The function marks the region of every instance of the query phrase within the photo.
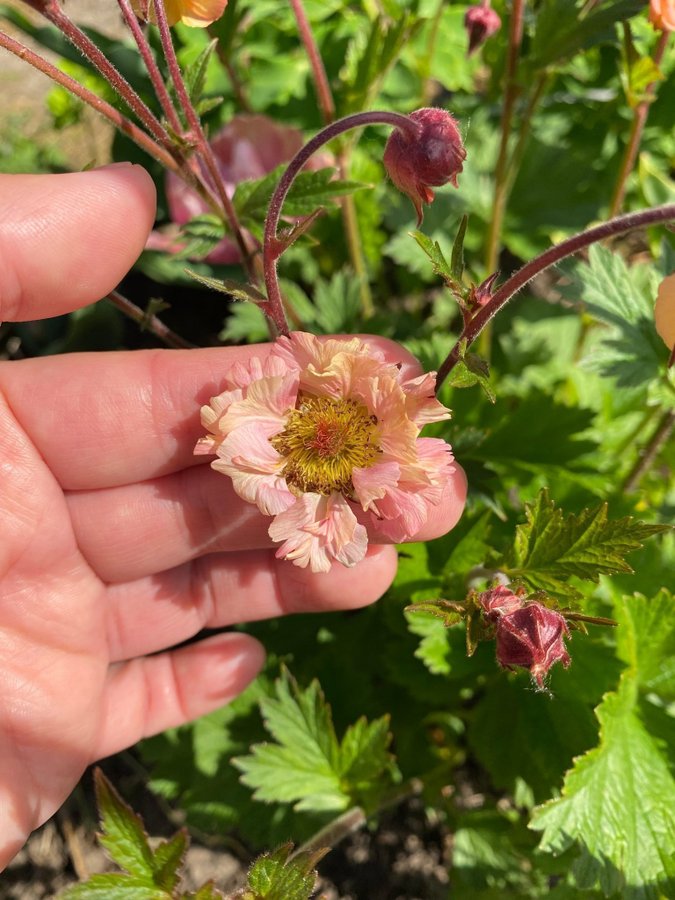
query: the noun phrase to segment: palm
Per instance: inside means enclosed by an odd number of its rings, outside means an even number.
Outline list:
[[[387,588],[397,566],[394,548],[374,545],[354,570],[337,566],[327,575],[316,575],[276,559],[267,532],[269,521],[235,495],[229,482],[192,453],[201,431],[198,407],[223,388],[225,375],[235,362],[266,353],[264,347],[73,355],[0,364],[0,870],[12,857],[29,834],[59,807],[88,763],[131,745],[146,735],[174,726],[221,706],[243,689],[263,664],[263,650],[253,638],[239,632],[221,634],[172,650],[205,627],[216,628],[290,612],[357,607],[376,600]],[[121,279],[143,246],[154,217],[154,187],[140,167],[62,176],[0,176],[0,320],[19,321],[56,315],[100,298]],[[461,515],[465,493],[464,475],[459,469],[417,540],[447,532]],[[381,340],[384,353],[417,375],[418,365],[396,345]],[[63,295],[62,284],[72,284],[72,296]]]

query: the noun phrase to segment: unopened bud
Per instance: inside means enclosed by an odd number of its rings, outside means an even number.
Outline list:
[[[497,662],[505,668],[520,667],[527,668],[539,688],[544,689],[544,679],[553,665],[560,660],[566,669],[570,664],[571,660],[564,643],[564,638],[570,634],[564,617],[556,611],[548,608],[537,602],[530,602],[512,612],[499,617],[497,623],[496,648]]]
[[[394,184],[411,199],[415,207],[420,225],[423,219],[423,203],[430,204],[435,197],[431,187],[438,187],[450,183],[457,187],[457,176],[462,170],[466,154],[455,120],[450,113],[438,108],[422,108],[411,113],[408,117],[419,124],[419,132],[415,137],[398,129],[394,129],[387,142],[383,159],[387,171]]]
[[[498,14],[489,6],[489,0],[485,0],[479,5],[469,7],[465,15],[464,24],[468,34],[469,40],[468,54],[470,55],[486,42],[485,41],[501,28],[501,20]]]
[[[503,585],[498,586],[483,592],[478,595],[477,600],[481,607],[485,616],[490,622],[495,623],[503,616],[511,613],[523,607],[523,600],[519,596]]]

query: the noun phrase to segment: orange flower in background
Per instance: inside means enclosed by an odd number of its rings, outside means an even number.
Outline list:
[[[649,18],[654,28],[666,31],[675,31],[675,0],[650,0],[650,5]]]
[[[174,25],[179,22],[190,27],[206,27],[221,17],[227,5],[227,0],[163,0],[169,25]],[[157,22],[154,8],[155,4],[154,0],[132,0],[132,6],[136,14],[145,21]]]
[[[675,272],[663,279],[659,286],[654,311],[655,324],[657,332],[671,352],[670,365],[675,361]]]

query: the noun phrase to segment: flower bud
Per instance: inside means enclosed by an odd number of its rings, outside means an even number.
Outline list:
[[[500,584],[499,586],[483,592],[478,595],[477,600],[483,610],[486,619],[493,623],[497,623],[502,616],[509,614],[523,607],[523,600],[508,588]]]
[[[675,31],[675,0],[650,0],[650,4],[649,19],[655,30],[665,31]]]
[[[465,15],[464,24],[468,34],[469,40],[468,54],[470,55],[481,46],[490,37],[501,28],[501,20],[498,14],[489,6],[489,0],[485,0],[481,5],[469,7]]]
[[[457,176],[462,170],[466,154],[454,117],[444,110],[436,108],[422,108],[411,113],[409,118],[420,125],[418,134],[414,137],[397,128],[392,133],[387,142],[383,159],[386,170],[395,185],[412,200],[417,213],[419,226],[423,219],[422,203],[430,204],[435,197],[431,188],[451,183],[457,188]]]
[[[507,669],[515,666],[527,668],[539,688],[544,689],[544,680],[552,665],[560,661],[566,669],[570,664],[571,660],[564,643],[564,638],[570,634],[564,618],[559,612],[548,608],[537,602],[530,602],[520,608],[499,617],[497,622],[496,653],[498,663]]]
[[[675,361],[675,272],[663,279],[659,286],[654,311],[655,325],[657,332],[671,352],[670,365]]]

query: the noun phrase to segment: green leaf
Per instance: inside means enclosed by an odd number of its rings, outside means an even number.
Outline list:
[[[266,728],[278,743],[253,745],[251,754],[233,760],[233,764],[243,772],[242,782],[255,790],[254,798],[262,801],[295,803],[295,810],[338,811],[360,800],[362,791],[369,791],[375,781],[391,771],[391,761],[386,751],[389,740],[387,716],[369,724],[362,719],[348,729],[341,744],[337,740],[330,709],[316,680],[305,690],[301,690],[285,669],[275,685],[277,697],[261,699],[261,709]]]
[[[514,546],[506,556],[505,569],[510,577],[520,580],[533,589],[541,589],[558,596],[577,600],[581,595],[577,589],[566,583],[568,578],[575,577],[596,582],[601,574],[628,573],[633,572],[624,557],[629,553],[640,548],[645,538],[668,530],[668,526],[648,524],[626,517],[613,521],[607,520],[607,503],[592,509],[585,509],[578,516],[571,514],[566,517],[550,498],[546,489],[542,489],[534,502],[526,506],[527,523],[517,526]]]
[[[468,732],[468,739],[474,754],[489,774],[496,788],[513,792],[519,777],[531,787],[537,798],[549,797],[552,790],[559,786],[563,775],[575,756],[591,747],[597,738],[597,730],[590,707],[584,702],[572,696],[560,696],[554,689],[552,698],[546,694],[524,690],[523,676],[503,676],[491,685],[474,709]]]
[[[154,880],[157,885],[170,893],[176,888],[180,880],[180,874],[189,842],[187,832],[183,829],[169,839],[160,843],[155,849],[153,854]]]
[[[622,679],[618,691],[608,694],[596,711],[601,727],[599,745],[579,759],[566,777],[561,797],[550,801],[534,810],[531,828],[543,832],[540,848],[557,854],[575,845],[579,853],[571,869],[580,888],[590,888],[598,884],[607,896],[618,893],[633,900],[657,900],[659,892],[670,897],[675,886],[675,782],[656,742],[647,731],[637,714],[637,682],[628,671]]]
[[[248,890],[243,891],[241,900],[309,900],[315,889],[317,881],[317,874],[313,866],[328,851],[302,852],[289,859],[293,845],[286,844],[272,852],[261,856],[253,863],[248,876]]]
[[[629,269],[620,255],[595,244],[589,251],[589,262],[577,264],[574,273],[576,284],[563,290],[565,295],[578,300],[580,295],[590,313],[608,326],[591,346],[582,362],[604,375],[615,379],[618,387],[637,387],[662,378],[667,351],[656,333],[653,320],[653,305],[659,278],[652,267],[636,265]]]
[[[335,170],[331,168],[325,168],[312,172],[299,172],[284,202],[282,216],[299,217],[312,214],[318,207],[324,206],[339,197],[364,188],[366,185],[351,181],[334,179]],[[238,184],[234,194],[233,201],[239,219],[245,224],[262,223],[266,215],[271,197],[287,165],[282,165],[258,180],[245,181]]]
[[[110,855],[112,860],[132,875],[145,880],[149,886],[153,886],[155,868],[153,854],[148,843],[147,836],[141,819],[122,799],[103,774],[97,767],[94,774],[97,803],[103,833],[99,839]]]
[[[201,275],[193,270],[186,268],[185,272],[197,281],[205,286],[221,293],[225,293],[234,299],[241,301],[249,301],[254,304],[259,305],[263,305],[267,303],[266,297],[252,285],[233,281],[228,279],[218,279]]]
[[[216,888],[213,882],[207,882],[194,892],[181,893],[180,900],[224,900],[225,896],[221,891]],[[233,898],[229,898],[229,900],[233,900]]]
[[[190,98],[193,104],[198,105],[201,101],[205,83],[208,65],[218,44],[218,39],[213,39],[204,47],[197,58],[191,63],[183,68],[183,74]]]
[[[115,873],[94,875],[85,882],[68,888],[59,895],[60,900],[172,900],[172,895],[158,887],[150,885],[142,878]]]
[[[445,257],[438,241],[434,241],[422,232],[416,230],[410,233],[413,238],[424,252],[430,261],[435,274],[442,278],[446,285],[455,293],[462,293],[462,287],[454,275],[452,266],[457,265],[455,247],[453,247],[452,264],[448,263]],[[466,217],[462,220],[465,221]]]
[[[225,324],[219,335],[219,339],[224,342],[238,343],[242,342],[253,343],[263,342],[269,339],[269,329],[264,315],[259,307],[249,303],[235,304],[229,311]]]
[[[195,217],[182,226],[180,242],[185,244],[175,255],[178,259],[203,259],[222,241],[225,233],[223,222],[219,217],[213,214],[203,214]]]
[[[539,68],[560,62],[583,50],[603,42],[616,42],[615,24],[644,10],[644,3],[639,0],[616,0],[596,6],[583,18],[579,18],[579,7],[568,0],[543,0],[537,15],[536,27],[532,42],[530,61],[532,66]]]
[[[496,395],[491,385],[489,369],[487,362],[475,354],[466,353],[453,369],[448,378],[448,384],[456,388],[464,388],[479,385],[492,404],[496,403]]]
[[[462,277],[464,269],[464,243],[468,221],[468,214],[463,214],[453,246],[450,267],[453,278],[459,282]]]
[[[326,334],[346,334],[358,332],[361,319],[361,303],[359,279],[351,271],[343,270],[334,274],[330,281],[318,279],[314,287],[313,330]]]
[[[633,670],[639,686],[646,692],[654,692],[667,700],[675,700],[675,598],[665,587],[652,600],[638,594],[621,598],[615,604],[614,614],[620,626],[617,631],[617,653]]]

